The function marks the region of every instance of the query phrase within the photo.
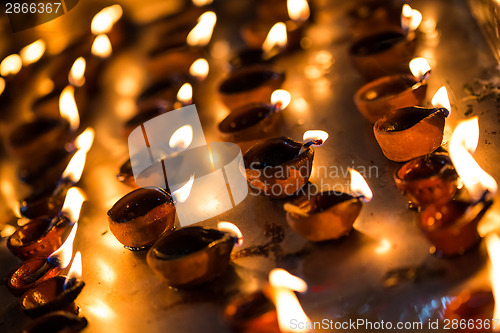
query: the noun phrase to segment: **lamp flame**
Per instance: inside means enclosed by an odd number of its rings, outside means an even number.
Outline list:
[[[181,203],[185,202],[188,198],[190,194],[194,181],[194,173],[190,178],[188,182],[178,189],[176,191],[172,192],[172,196],[175,201],[176,202]]]
[[[425,58],[421,57],[417,57],[417,58],[412,59],[409,64],[410,69],[413,75],[421,81],[425,79],[428,72],[429,73],[431,69],[431,68],[429,64]]]
[[[5,88],[6,84],[4,79],[0,77],[0,95],[2,94]]]
[[[81,189],[77,187],[72,187],[68,190],[61,212],[68,217],[68,218],[72,223],[76,223],[78,221],[83,203],[86,199],[85,195]]]
[[[192,0],[193,4],[198,7],[202,7],[210,4],[214,1],[212,0]]]
[[[80,179],[82,175],[86,160],[86,156],[87,152],[83,150],[78,150],[73,156],[64,171],[63,170],[62,179],[66,179],[70,180],[75,185]]]
[[[95,136],[95,132],[92,128],[88,128],[78,136],[75,140],[74,144],[77,148],[86,152],[87,152],[91,149]]]
[[[95,15],[92,20],[91,25],[91,30],[92,34],[97,35],[110,32],[112,28],[115,23],[120,19],[123,14],[123,10],[121,6],[117,4],[104,8]]]
[[[44,41],[40,39],[24,47],[20,52],[20,56],[22,60],[23,65],[27,66],[38,61],[44,54],[46,49],[46,45]]]
[[[279,50],[287,46],[287,31],[285,23],[281,22],[277,22],[279,23],[274,24],[270,30],[264,42],[263,41],[262,49],[265,54],[270,54],[276,46]]]
[[[309,17],[310,15],[310,9],[307,0],[287,0],[287,7],[289,18],[295,21],[305,22]]]
[[[279,326],[281,332],[305,332],[309,330],[305,328],[298,328],[292,329],[290,323],[294,320],[305,323],[310,321],[309,317],[304,312],[293,290],[303,292],[307,290],[307,284],[301,279],[289,273],[283,269],[273,269],[269,275],[269,282],[271,286],[272,298],[276,308]]]
[[[243,235],[239,228],[231,222],[222,221],[217,224],[217,229],[220,231],[229,233],[231,236],[237,239],[237,243],[235,244],[239,247],[242,246],[243,242]]]
[[[304,133],[303,138],[304,141],[309,143],[310,141],[312,146],[321,146],[326,141],[328,137],[328,133],[322,130],[309,130]]]
[[[422,15],[418,10],[414,9],[412,9],[408,4],[404,4],[402,9],[401,20],[401,24],[404,30],[410,31],[415,31],[419,26],[422,20]]]
[[[105,58],[109,57],[112,53],[112,46],[108,36],[105,34],[99,34],[101,35],[97,35],[92,45],[91,51],[93,55],[97,56],[101,58]]]
[[[277,110],[282,110],[286,108],[289,104],[291,100],[291,94],[286,90],[281,89],[277,89],[272,93],[271,98],[271,104],[275,106]]]
[[[485,238],[488,254],[490,259],[491,265],[491,273],[490,273],[492,289],[495,301],[495,305],[494,309],[493,318],[500,318],[500,253],[500,237],[495,233],[489,233]],[[497,327],[493,329],[493,332],[500,332],[500,328],[498,324]]]
[[[13,54],[8,56],[0,63],[0,75],[3,76],[14,75],[18,73],[21,69],[22,67],[22,61],[21,57],[17,54]]]
[[[192,143],[193,137],[193,129],[191,125],[184,125],[175,131],[172,135],[169,141],[169,145],[171,148],[184,149],[188,148],[191,143]]]
[[[189,83],[184,83],[179,90],[177,94],[177,100],[181,102],[182,104],[187,105],[192,103],[193,89],[191,84]]]
[[[448,110],[449,112],[447,116],[448,118],[451,111],[451,106],[450,104],[447,90],[445,86],[442,86],[434,95],[431,102],[434,107],[442,107]]]
[[[211,39],[212,35],[217,19],[216,13],[209,11],[202,14],[198,19],[198,23],[189,33],[186,40],[189,46],[204,46],[208,45]]]
[[[21,218],[22,216],[20,212],[20,206],[19,202],[15,199],[16,197],[16,190],[13,183],[11,181],[4,177],[1,181],[0,185],[0,189],[5,200],[6,205],[11,209],[13,213],[16,217]]]
[[[475,201],[480,200],[488,190],[490,197],[494,196],[497,191],[498,186],[495,180],[479,166],[472,156],[470,150],[474,151],[479,138],[479,128],[478,117],[476,116],[459,123],[452,134],[449,147],[450,155],[452,161],[455,168],[470,196]],[[471,138],[467,137],[471,134]],[[476,140],[474,143],[472,139]]]
[[[355,169],[349,168],[351,179],[350,186],[351,192],[355,195],[359,196],[359,198],[365,202],[369,202],[374,197],[371,190],[363,176]]]
[[[74,90],[73,86],[66,86],[61,93],[59,101],[59,106],[61,117],[67,119],[70,125],[70,127],[74,132],[78,129],[80,122],[79,114],[75,99]]]
[[[84,76],[86,68],[86,60],[82,57],[78,57],[75,61],[72,66],[70,72],[68,76],[68,80],[71,85],[79,87],[83,86],[85,82],[85,78]]]
[[[72,228],[70,233],[62,245],[48,257],[47,261],[61,268],[66,268],[70,264],[73,252],[73,245],[77,230],[78,224],[79,223],[75,223]]]
[[[209,65],[207,60],[203,58],[200,58],[195,61],[194,61],[190,67],[189,72],[191,76],[196,77],[196,79],[200,81],[204,80],[207,76],[209,72]]]
[[[72,264],[70,267],[67,278],[66,279],[63,286],[63,289],[66,289],[70,281],[74,280],[81,279],[82,273],[82,262],[81,255],[80,251],[77,251],[74,256]]]

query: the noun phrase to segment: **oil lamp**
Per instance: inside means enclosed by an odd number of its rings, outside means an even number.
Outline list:
[[[354,100],[359,111],[370,122],[375,123],[378,119],[396,109],[421,105],[426,96],[427,84],[426,80],[430,71],[430,67],[424,58],[414,58],[410,63],[410,68],[412,72],[413,76],[404,74],[398,74],[379,78],[366,84],[357,91],[354,97]]]
[[[29,289],[33,288],[37,284],[57,275],[61,270],[60,268],[47,262],[47,258],[41,257],[39,258],[35,258],[29,259],[24,262],[16,269],[9,274],[6,279],[6,285],[10,292],[15,296],[20,296]]]
[[[225,272],[229,264],[231,252],[235,243],[241,245],[242,239],[241,233],[235,225],[227,222],[224,223],[220,222],[217,229],[209,229],[201,227],[185,227],[168,234],[156,242],[153,247],[149,250],[147,257],[147,261],[150,268],[171,287],[189,287],[205,283],[213,280]]]
[[[351,32],[356,37],[363,37],[384,31],[396,29],[401,29],[401,22],[402,8],[401,4],[396,1],[377,1],[369,0],[356,3],[347,13],[349,20]]]
[[[436,150],[442,143],[445,120],[450,114],[450,106],[447,92],[444,86],[437,91],[432,100],[434,108],[408,107],[395,110],[376,121],[374,128],[375,137],[381,148],[383,153],[388,159],[399,162],[407,161],[416,157],[428,154]]]
[[[285,203],[284,208],[287,212],[286,219],[292,229],[310,241],[323,241],[332,239],[336,239],[349,234],[356,219],[362,207],[362,202],[369,202],[372,197],[372,193],[362,175],[354,169],[349,169],[351,176],[351,194],[334,191],[322,192],[301,197],[293,201],[293,203]]]
[[[53,332],[79,332],[85,328],[88,323],[86,319],[77,315],[64,311],[55,311],[42,316],[33,321],[23,332],[26,333]]]

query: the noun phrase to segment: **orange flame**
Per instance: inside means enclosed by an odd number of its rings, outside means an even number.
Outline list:
[[[451,111],[451,106],[450,104],[447,90],[445,86],[442,86],[435,94],[432,99],[432,105],[435,107],[441,107],[445,108],[449,111],[448,118]]]
[[[192,0],[193,4],[198,7],[202,7],[210,4],[214,1],[212,0]]]
[[[368,202],[372,199],[373,195],[371,190],[363,176],[357,171],[353,169],[349,168],[349,170],[351,178],[350,188],[352,193],[355,195],[359,196],[363,201]]]
[[[71,85],[79,87],[83,86],[85,82],[85,78],[84,76],[86,68],[86,60],[82,57],[78,57],[75,61],[72,66],[70,72],[68,76],[68,80]]]
[[[431,68],[429,64],[425,58],[421,57],[417,57],[417,58],[412,59],[409,64],[410,69],[413,75],[420,80],[424,80],[426,73],[428,73],[431,69]]]
[[[86,160],[86,154],[87,152],[83,150],[78,150],[73,156],[67,166],[65,170],[63,171],[62,178],[70,180],[74,184],[78,182],[82,175]]]
[[[177,100],[184,104],[185,105],[191,104],[192,103],[193,89],[191,84],[189,83],[184,83],[179,90],[177,94]]]
[[[13,213],[16,217],[21,218],[22,216],[20,212],[20,205],[18,201],[16,199],[16,194],[17,192],[15,188],[13,183],[11,181],[4,177],[1,181],[0,185],[0,189],[4,198],[5,202],[6,205],[11,209]]]
[[[74,256],[72,264],[69,270],[68,275],[64,283],[63,288],[63,289],[67,289],[67,284],[72,280],[73,280],[81,279],[82,273],[82,262],[81,255],[80,251],[77,251]]]
[[[5,88],[6,84],[4,79],[0,77],[0,95],[2,94]]]
[[[207,60],[203,58],[200,58],[195,61],[194,61],[190,67],[189,72],[191,76],[195,77],[200,81],[204,80],[207,76],[209,72],[209,65]]]
[[[24,47],[20,52],[20,56],[22,60],[22,64],[26,66],[36,62],[42,57],[45,52],[46,48],[46,43],[42,40],[40,39]]]
[[[202,14],[198,19],[198,23],[189,33],[186,40],[189,46],[204,46],[208,45],[211,39],[215,25],[217,21],[217,17],[215,13],[211,11],[209,11]]]
[[[408,31],[415,31],[419,26],[422,20],[422,15],[418,10],[414,9],[412,9],[408,4],[404,4],[402,9],[401,20],[401,24],[403,28],[404,29]]]
[[[14,75],[18,73],[21,69],[22,67],[22,61],[21,57],[17,54],[13,54],[8,56],[0,63],[0,75],[3,76]]]
[[[105,34],[99,34],[101,35],[97,35],[92,45],[91,51],[93,55],[97,56],[101,58],[105,58],[109,57],[112,53],[112,46],[110,41],[107,35]]]
[[[61,212],[68,217],[68,218],[72,223],[76,223],[78,221],[83,203],[86,199],[85,195],[81,189],[76,187],[72,187],[68,190]]]
[[[95,136],[95,132],[92,128],[88,128],[78,136],[75,140],[74,144],[77,148],[86,152],[88,152],[91,148],[92,147]]]
[[[271,104],[276,106],[277,110],[282,110],[286,108],[289,104],[291,100],[291,94],[286,90],[281,89],[277,89],[272,93],[271,98]]]
[[[283,49],[287,44],[287,29],[285,23],[281,22],[277,22],[279,23],[274,24],[270,30],[264,42],[263,41],[262,49],[266,55],[272,53],[274,48]]]
[[[486,244],[491,264],[491,272],[490,274],[492,289],[495,301],[494,313],[492,318],[500,318],[500,253],[500,237],[495,233],[489,233],[486,237]],[[500,332],[500,328],[498,324],[493,330],[493,332]]]
[[[287,0],[287,8],[289,17],[293,20],[296,21],[304,22],[305,21],[309,18],[310,14],[310,9],[307,0]]]
[[[117,4],[104,8],[95,15],[92,20],[91,25],[91,30],[92,34],[97,35],[110,32],[112,28],[115,23],[121,18],[123,14],[123,10],[121,6]]]
[[[181,203],[185,202],[188,198],[190,194],[194,181],[194,173],[190,178],[188,182],[178,189],[176,191],[172,192],[172,196],[175,202]]]
[[[59,106],[61,117],[67,119],[70,125],[70,127],[74,132],[78,129],[80,122],[79,114],[75,99],[74,90],[73,86],[66,86],[61,93],[59,101]]]
[[[239,228],[231,222],[222,221],[217,224],[217,229],[220,231],[229,233],[231,235],[235,238],[237,238],[237,244],[235,244],[239,247],[242,246],[243,242],[243,235]]]
[[[61,268],[66,268],[70,264],[73,251],[73,245],[77,230],[78,224],[79,223],[75,223],[72,228],[71,232],[62,245],[48,257],[48,261]]]
[[[328,136],[329,136],[327,132],[320,130],[309,130],[305,132],[303,136],[303,140],[306,142],[313,142],[312,146],[321,146],[327,140]]]

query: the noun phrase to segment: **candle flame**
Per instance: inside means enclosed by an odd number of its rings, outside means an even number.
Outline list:
[[[61,117],[67,119],[70,125],[71,130],[75,131],[78,129],[80,122],[79,114],[75,99],[74,91],[74,87],[70,86],[66,86],[61,93],[59,101],[59,106]]]
[[[0,189],[4,198],[6,206],[8,206],[16,217],[21,218],[22,216],[20,212],[20,205],[18,201],[16,199],[16,194],[17,192],[15,188],[13,183],[5,177],[3,177],[0,184]]]
[[[312,146],[321,146],[326,141],[328,137],[328,133],[322,130],[309,130],[305,132],[303,136],[303,140],[306,142],[313,142]]]
[[[21,69],[22,67],[22,61],[21,57],[17,54],[13,54],[8,56],[0,63],[0,75],[3,76],[14,75],[18,73]]]
[[[105,58],[109,57],[112,53],[112,46],[108,36],[105,34],[99,34],[101,35],[97,35],[92,45],[91,51],[93,55],[97,56],[101,58]]]
[[[404,4],[402,9],[401,20],[401,24],[404,30],[410,31],[415,31],[419,26],[422,20],[422,15],[418,10],[414,9],[412,9],[408,4]]]
[[[272,298],[276,308],[279,326],[281,332],[306,332],[309,330],[305,328],[302,329],[298,328],[293,329],[290,325],[293,319],[298,321],[296,322],[310,322],[310,320],[303,310],[293,290],[301,292],[305,292],[307,289],[307,284],[301,279],[287,272],[286,270],[277,268],[271,271],[269,275],[269,282],[271,286]]]
[[[198,23],[189,33],[186,40],[189,46],[204,46],[208,45],[211,39],[213,32],[217,19],[216,13],[209,11],[202,14],[198,19]]]
[[[450,104],[447,90],[445,86],[442,86],[434,95],[431,102],[434,107],[442,107],[448,110],[449,112],[447,116],[448,118],[451,111],[451,106]]]
[[[373,195],[371,190],[363,176],[356,170],[349,168],[350,175],[351,177],[350,188],[353,195],[358,196],[365,202],[369,202],[372,199]]]
[[[47,260],[51,263],[61,268],[66,268],[70,264],[73,251],[73,245],[77,230],[78,224],[79,223],[75,223],[72,227],[71,231],[69,235],[61,246],[49,256]]]
[[[175,202],[181,203],[185,202],[188,198],[190,194],[194,181],[194,174],[192,174],[188,182],[178,189],[176,191],[172,192],[172,196]]]
[[[212,0],[192,0],[193,4],[198,7],[202,7],[210,4],[214,1]]]
[[[491,270],[490,274],[492,289],[495,301],[494,313],[492,318],[500,318],[500,253],[500,237],[495,233],[489,233],[486,237],[486,243],[487,249],[491,264]],[[493,332],[500,332],[500,327],[498,324],[497,327],[493,329]]]
[[[68,191],[61,211],[72,223],[76,223],[78,221],[83,203],[86,199],[85,195],[81,189],[77,187],[71,187]]]
[[[63,289],[66,289],[70,281],[73,280],[81,279],[82,275],[82,262],[81,255],[80,251],[77,251],[74,256],[72,264],[70,267],[67,278],[66,279],[63,286]]]
[[[413,75],[417,78],[422,81],[424,79],[425,79],[427,73],[430,72],[431,68],[428,62],[425,58],[421,57],[417,57],[417,58],[412,59],[409,64],[410,69]]]
[[[85,82],[85,78],[84,76],[86,68],[86,60],[82,57],[78,57],[75,61],[72,66],[70,72],[68,76],[68,80],[71,85],[79,87],[83,86]]]
[[[281,22],[277,22],[279,23],[274,24],[270,30],[262,46],[262,50],[267,54],[271,53],[276,46],[279,49],[283,49],[287,44],[287,31],[285,23]]]
[[[450,140],[449,150],[451,159],[455,168],[470,196],[475,201],[479,201],[488,190],[490,197],[494,196],[497,191],[497,182],[477,164],[470,151],[474,151],[479,138],[479,128],[478,117],[476,116],[460,122],[455,129]],[[471,134],[471,138],[467,137]]]
[[[88,128],[83,132],[76,138],[74,143],[77,148],[86,152],[88,152],[91,148],[93,144],[95,136],[95,132],[92,128]]]
[[[104,8],[95,15],[92,20],[91,25],[91,30],[92,34],[97,35],[110,32],[112,28],[115,23],[120,19],[123,14],[123,10],[121,6],[117,4]]]
[[[309,17],[310,15],[310,9],[307,0],[287,0],[287,7],[289,18],[295,21],[305,22]]]
[[[5,88],[6,84],[4,79],[0,77],[0,95],[2,94]]]
[[[40,39],[24,47],[20,52],[20,56],[22,60],[22,64],[26,66],[36,62],[42,57],[45,52],[46,48],[46,43],[42,40]]]
[[[243,242],[243,235],[239,228],[231,222],[222,221],[217,224],[217,229],[220,231],[229,233],[231,236],[237,239],[237,243],[235,244],[239,247],[242,246]]]
[[[175,131],[170,138],[169,142],[169,146],[172,148],[177,149],[187,149],[192,142],[193,138],[193,129],[191,125],[184,125]]]
[[[179,90],[177,94],[177,100],[181,102],[185,105],[191,104],[192,103],[193,89],[191,84],[189,83],[184,83]]]
[[[82,175],[86,160],[86,156],[87,152],[83,150],[78,150],[73,156],[64,171],[63,170],[62,179],[66,179],[70,180],[75,185],[80,179]]]
[[[272,93],[271,98],[271,104],[276,106],[277,111],[278,110],[282,110],[286,108],[289,104],[291,100],[291,95],[287,90],[281,89],[277,89]]]
[[[190,67],[189,72],[191,76],[195,77],[200,81],[204,80],[207,76],[209,72],[209,64],[207,60],[203,58],[200,58],[195,61],[194,61]]]

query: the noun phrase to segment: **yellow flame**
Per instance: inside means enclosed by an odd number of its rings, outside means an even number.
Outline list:
[[[36,62],[42,57],[45,52],[46,48],[46,43],[42,40],[40,39],[24,47],[20,52],[20,56],[22,60],[22,64],[26,66]]]
[[[390,251],[392,245],[390,241],[386,239],[382,239],[379,244],[375,249],[375,252],[378,254],[383,254],[389,252],[389,249]]]
[[[83,150],[78,150],[73,156],[67,166],[62,175],[62,178],[70,180],[73,183],[77,183],[80,179],[82,175],[86,160],[86,156],[87,152]]]
[[[66,268],[70,264],[73,253],[73,245],[77,230],[78,224],[79,223],[75,223],[72,228],[71,232],[62,245],[48,257],[48,261],[55,263],[58,267],[62,268]]]
[[[494,309],[493,318],[500,318],[500,254],[500,237],[495,233],[491,233],[486,236],[486,244],[491,264],[491,270],[490,274],[492,289],[495,301],[495,305]],[[497,327],[492,331],[499,332],[500,328],[498,324]]]
[[[88,128],[83,132],[76,138],[74,143],[77,148],[83,151],[87,152],[91,149],[95,136],[95,132],[92,128]]]
[[[177,94],[177,100],[181,102],[185,105],[190,104],[192,103],[193,89],[191,84],[189,83],[184,83],[179,90]]]
[[[310,9],[307,0],[287,0],[287,7],[289,18],[295,21],[301,21],[301,22],[305,21],[309,18],[310,14]]]
[[[70,127],[74,132],[78,129],[80,122],[79,114],[75,99],[74,90],[73,86],[67,86],[62,90],[59,100],[59,106],[61,117],[67,119],[70,125]]]
[[[69,83],[73,85],[73,86],[82,87],[85,82],[85,78],[84,76],[86,68],[86,60],[82,57],[78,57],[75,61],[72,66],[70,72],[68,76]]]
[[[68,191],[61,211],[72,223],[76,223],[79,219],[81,208],[83,203],[86,199],[85,195],[81,189],[77,187],[71,187]]]
[[[287,31],[285,23],[281,22],[277,22],[279,23],[274,24],[270,30],[264,42],[263,41],[262,50],[266,53],[270,53],[276,46],[280,49],[284,48],[287,44]]]
[[[64,283],[63,288],[65,289],[70,280],[77,279],[81,279],[82,275],[82,262],[81,255],[80,251],[77,251],[74,256],[72,264],[69,270],[68,275]]]
[[[351,168],[349,168],[349,170],[351,178],[350,187],[351,191],[354,195],[362,197],[362,201],[368,202],[372,199],[373,195],[371,190],[363,176],[356,170]]]
[[[307,291],[307,285],[304,280],[298,277],[291,274],[285,270],[280,268],[276,268],[271,271],[269,275],[269,281],[272,287],[281,287],[300,292],[304,292]]]
[[[180,203],[181,203],[185,202],[188,198],[190,194],[194,181],[194,174],[190,177],[189,181],[177,190],[173,192],[172,191],[172,196],[175,202]]]
[[[291,95],[287,90],[281,89],[277,89],[272,93],[271,98],[271,104],[276,106],[277,110],[282,110],[286,108],[289,104],[291,100]]]
[[[212,0],[192,0],[193,4],[198,7],[202,7],[210,4],[214,1]]]
[[[217,19],[216,13],[209,11],[202,14],[198,19],[198,23],[189,33],[186,40],[190,46],[204,46],[208,45],[211,39],[213,32]]]
[[[19,203],[16,199],[17,195],[16,194],[17,192],[15,188],[13,183],[11,181],[4,177],[1,181],[0,185],[0,189],[4,198],[5,202],[6,205],[11,209],[13,213],[16,217],[21,218],[20,208],[20,204]]]
[[[107,35],[105,34],[99,34],[101,35],[97,35],[92,45],[91,51],[93,55],[103,58],[105,58],[109,57],[112,53],[112,46],[110,41]]]
[[[425,58],[421,57],[417,57],[417,58],[412,59],[409,64],[410,69],[412,73],[416,78],[421,79],[422,79],[425,74],[431,70],[431,68],[428,62]]]
[[[243,235],[239,228],[231,222],[222,221],[217,224],[217,229],[223,232],[227,232],[228,233],[234,237],[237,238],[237,246],[241,246],[243,243]]]
[[[316,141],[318,142],[313,144],[311,145],[313,146],[321,146],[326,141],[328,137],[328,133],[322,130],[307,130],[303,135],[303,139],[305,142]]]
[[[112,28],[115,23],[120,19],[123,14],[123,10],[121,6],[117,4],[104,8],[95,15],[92,20],[91,25],[91,32],[95,35],[103,34],[104,33],[108,33]]]
[[[0,77],[0,95],[2,94],[5,88],[6,84],[4,79]]]
[[[442,86],[434,95],[432,99],[432,105],[435,107],[441,107],[446,108],[451,114],[451,106],[450,104],[447,90],[445,86]]]
[[[449,147],[450,154],[453,164],[465,187],[474,201],[478,201],[486,191],[490,191],[490,196],[494,196],[497,191],[497,184],[495,180],[479,166],[468,150],[478,144],[471,141],[471,139],[466,137],[471,133],[473,138],[478,140],[479,136],[474,133],[479,133],[479,128],[478,117],[476,116],[459,123],[452,134]]]
[[[422,15],[418,10],[414,9],[412,9],[408,4],[404,4],[402,10],[401,17],[401,21],[402,27],[406,30],[411,31],[415,31],[419,26],[422,21]]]
[[[204,80],[207,76],[209,72],[209,65],[207,60],[203,58],[200,58],[195,61],[194,61],[190,67],[189,72],[191,76],[195,77],[200,81]]]
[[[176,130],[172,135],[170,138],[169,142],[169,146],[172,148],[177,149],[187,149],[192,142],[193,138],[193,129],[191,125],[184,125]]]
[[[0,75],[3,76],[14,75],[18,73],[21,69],[22,67],[22,61],[21,57],[17,54],[13,54],[8,56],[0,63]]]
[[[8,237],[13,234],[16,230],[17,229],[13,226],[8,224],[4,224],[6,225],[0,226],[0,237]]]

